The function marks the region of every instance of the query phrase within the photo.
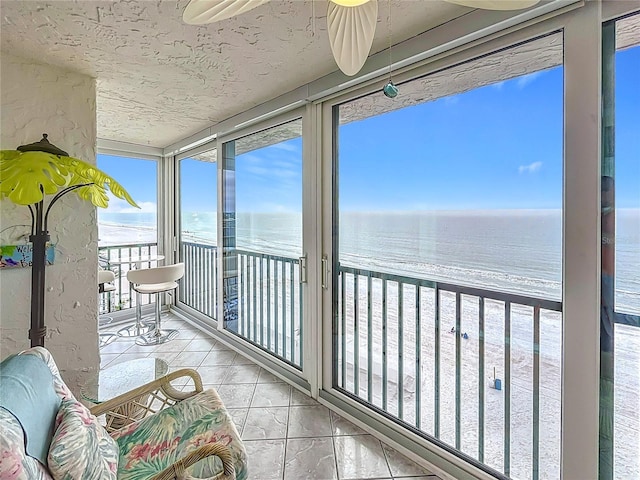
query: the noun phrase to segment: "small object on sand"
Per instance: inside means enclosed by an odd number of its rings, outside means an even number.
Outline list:
[[[500,391],[501,389],[501,379],[497,378],[496,377],[496,369],[494,366],[494,377],[492,381],[490,383],[490,387],[496,390]]]
[[[462,339],[467,339],[469,338],[467,333],[465,331],[462,336],[464,338]]]
[[[450,333],[455,333],[456,329],[455,331],[455,327],[452,327],[450,331]]]

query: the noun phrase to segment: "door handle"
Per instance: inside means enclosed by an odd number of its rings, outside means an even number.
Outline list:
[[[326,255],[324,255],[321,260],[322,264],[322,288],[324,289],[328,289],[329,278],[329,274],[328,259]]]
[[[300,273],[299,281],[302,285],[303,284],[307,283],[307,255],[299,257]]]

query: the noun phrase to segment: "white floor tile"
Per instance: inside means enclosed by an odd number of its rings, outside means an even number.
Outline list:
[[[281,439],[285,438],[287,433],[288,407],[272,407],[268,408],[253,408],[249,409],[242,436],[243,440],[276,439]]]
[[[294,406],[290,407],[289,421],[288,438],[307,437],[319,437],[332,435],[329,411],[326,407],[320,405],[316,406]]]
[[[248,476],[247,480],[281,480],[283,476],[285,449],[285,440],[279,439],[280,440],[246,441],[244,443],[247,452],[248,464]]]
[[[288,384],[282,383],[268,383],[264,384],[257,384],[256,387],[255,392],[251,406],[254,407],[289,406],[291,392],[291,388]]]
[[[220,385],[217,390],[221,399],[227,408],[239,408],[250,407],[253,396],[254,396],[255,384],[226,384]]]
[[[284,480],[299,480],[303,479],[316,480],[337,480],[336,464],[333,445],[330,437],[318,438],[290,439],[287,441],[285,458]]]
[[[342,436],[333,438],[337,462],[338,472],[340,479],[345,480],[368,478],[385,478],[392,477],[380,442],[375,437],[368,435],[359,435],[357,436]]]

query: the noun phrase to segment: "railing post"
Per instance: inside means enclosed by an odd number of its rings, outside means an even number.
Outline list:
[[[417,428],[421,428],[421,386],[422,382],[421,367],[421,302],[420,285],[416,285],[415,307],[416,311],[415,316],[415,333],[416,343],[415,366],[415,407],[416,411],[415,424]]]
[[[383,386],[382,395],[382,406],[383,410],[387,411],[388,391],[388,354],[387,349],[388,333],[387,318],[388,314],[387,291],[387,287],[388,281],[383,276],[382,281],[382,359],[382,382]]]
[[[533,458],[532,480],[539,480],[539,403],[540,381],[540,306],[534,306],[533,327],[533,417],[533,445],[532,460]]]
[[[511,306],[510,302],[505,302],[504,346],[505,350],[504,367],[505,371],[504,388],[504,474],[510,476],[510,425],[511,419],[510,415],[511,387],[511,378],[510,374],[511,360]]]
[[[461,361],[461,294],[456,291],[455,300],[455,363],[455,443],[456,449],[460,450],[461,442]]]
[[[367,340],[368,344],[367,353],[367,394],[368,402],[372,403],[373,365],[373,348],[372,325],[372,279],[371,275],[368,275],[367,280]]]
[[[403,329],[403,305],[404,301],[403,298],[404,284],[398,281],[398,335],[397,339],[398,343],[398,418],[403,419],[404,374],[403,367],[403,340],[404,336]]]
[[[440,291],[437,283],[434,289],[435,293],[434,308],[434,361],[434,436],[439,439],[440,433],[440,351]]]
[[[484,414],[485,392],[485,321],[485,306],[484,297],[479,297],[479,302],[478,306],[479,310],[479,360],[478,389],[479,393],[478,406],[478,460],[484,463]]]

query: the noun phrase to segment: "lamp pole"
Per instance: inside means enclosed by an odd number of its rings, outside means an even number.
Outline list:
[[[46,246],[50,238],[46,223],[46,216],[44,212],[44,201],[43,200],[33,205],[29,205],[32,219],[31,233],[29,240],[32,244],[32,271],[31,294],[31,324],[29,332],[29,337],[31,341],[31,347],[38,346],[44,346],[44,339],[46,335],[46,329],[44,317],[45,313],[44,307],[45,303],[45,286]],[[51,144],[47,139],[47,134],[43,134],[43,138],[38,142],[20,146],[16,149],[21,152],[38,151],[61,156],[68,156],[68,153]],[[54,198],[50,204],[49,209],[57,198]]]
[[[2,173],[7,172],[7,176],[0,179],[0,196],[6,196],[16,204],[28,206],[31,216],[31,229],[29,239],[32,245],[32,256],[31,323],[28,335],[31,341],[31,346],[43,346],[47,331],[45,324],[45,275],[47,243],[50,239],[48,228],[49,213],[56,202],[65,195],[75,190],[85,188],[80,194],[80,198],[88,200],[95,206],[106,208],[108,205],[107,188],[117,197],[125,200],[134,207],[139,207],[124,188],[114,179],[91,164],[76,158],[69,157],[68,153],[51,144],[47,139],[47,134],[43,134],[43,138],[38,142],[18,147],[16,151],[0,150],[0,168]],[[54,195],[45,207],[44,199],[46,194]]]
[[[31,341],[31,347],[38,346],[44,346],[44,339],[46,335],[46,328],[44,321],[45,281],[46,253],[46,245],[50,238],[49,232],[44,229],[43,220],[43,200],[34,206],[36,211],[32,233],[29,238],[33,248],[32,257],[31,307],[31,327],[29,331],[29,337]]]

